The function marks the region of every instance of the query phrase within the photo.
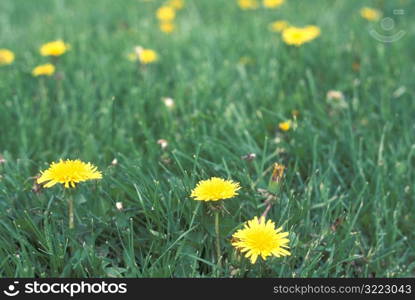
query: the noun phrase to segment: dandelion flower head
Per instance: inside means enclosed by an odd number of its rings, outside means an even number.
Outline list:
[[[41,176],[37,179],[37,183],[40,184],[46,182],[44,186],[45,188],[49,188],[59,183],[64,185],[65,188],[75,188],[76,184],[80,182],[102,178],[102,173],[96,169],[98,168],[90,163],[86,163],[81,161],[77,159],[78,160],[60,160],[58,163],[52,162],[49,168],[41,173]]]
[[[263,0],[263,3],[264,7],[269,8],[276,8],[282,5],[285,1],[286,0]]]
[[[259,256],[264,260],[271,256],[279,257],[292,255],[287,249],[289,249],[288,242],[289,244],[288,232],[282,232],[282,227],[276,229],[274,221],[268,220],[267,222],[263,216],[259,220],[256,216],[254,219],[249,221],[245,224],[244,228],[239,230],[232,236],[233,240],[232,245],[238,250],[245,254],[245,257],[249,258],[251,263],[254,264]]]
[[[279,123],[279,129],[283,131],[287,131],[291,129],[292,125],[292,123],[289,119],[288,121],[286,121]]]
[[[70,48],[70,46],[62,41],[63,40],[55,40],[57,41],[50,42],[45,44],[41,46],[40,51],[41,55],[44,56],[59,56],[67,52]]]
[[[55,72],[55,66],[52,64],[48,63],[46,64],[40,65],[36,67],[32,70],[32,75],[35,76],[35,77],[44,75],[45,76],[50,76],[54,74]]]
[[[371,21],[378,21],[380,18],[382,14],[381,13],[379,10],[367,7],[363,7],[360,11],[360,15],[365,19]]]
[[[162,6],[156,11],[156,15],[158,19],[162,22],[170,22],[174,20],[176,15],[175,10],[173,7],[169,6]]]
[[[239,183],[234,182],[230,180],[225,180],[221,178],[216,177],[212,177],[211,179],[205,180],[199,182],[190,195],[196,200],[203,201],[218,201],[224,199],[229,199],[239,194],[237,192],[240,188]]]
[[[259,7],[257,0],[238,0],[238,4],[240,8],[244,10],[255,9]]]
[[[289,45],[299,46],[303,44],[311,41],[318,37],[321,33],[321,31],[319,27],[312,25],[301,28],[293,26],[289,27],[284,30],[283,31],[282,36],[285,43]]]
[[[0,49],[0,66],[3,65],[8,65],[14,62],[15,56],[13,52],[7,49]]]
[[[139,60],[142,64],[149,64],[157,61],[158,59],[158,55],[154,50],[148,49],[139,48],[135,51],[137,51]]]
[[[175,25],[171,22],[161,22],[159,27],[161,31],[167,34],[172,33],[175,29]]]

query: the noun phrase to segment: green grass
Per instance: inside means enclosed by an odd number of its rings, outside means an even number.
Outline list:
[[[414,195],[415,183],[415,143],[414,136],[415,98],[414,58],[415,8],[413,1],[289,1],[277,10],[242,11],[232,0],[187,0],[185,8],[177,16],[177,31],[168,37],[159,31],[154,13],[162,1],[2,0],[0,4],[0,47],[15,51],[16,59],[12,65],[0,67],[0,152],[7,162],[0,165],[0,277],[202,277],[406,277],[415,275]],[[264,212],[264,198],[257,190],[267,188],[271,167],[276,161],[287,166],[282,192],[267,216],[290,233],[291,257],[276,258],[251,266],[246,259],[238,257],[230,244],[230,237],[244,222]],[[68,231],[67,206],[60,187],[33,192],[34,176],[59,158],[78,158],[96,164],[105,176],[101,181],[79,185],[76,191],[76,231]],[[212,175],[239,181],[242,187],[239,197],[223,202],[230,213],[221,218],[222,266],[216,264],[214,221],[204,206],[188,197],[197,182]],[[393,9],[405,9],[405,16],[394,16],[397,28],[407,31],[405,38],[389,44],[378,42],[368,33],[369,23],[358,15],[362,5],[375,7],[392,16]],[[268,23],[283,18],[298,26],[313,24],[320,26],[323,33],[319,38],[299,48],[284,45],[279,35],[268,30]],[[72,46],[72,50],[59,58],[57,69],[60,78],[32,78],[31,71],[34,66],[49,61],[37,52],[41,44],[61,37]],[[125,58],[136,44],[155,49],[160,55],[160,61],[142,70]],[[326,92],[334,89],[343,91],[347,107],[341,108],[326,100]],[[292,110],[299,110],[297,129],[281,133],[277,123],[290,119]],[[173,110],[166,109],[161,97],[172,97],[176,103]],[[164,138],[170,143],[164,151],[156,142]],[[249,153],[258,155],[250,162],[240,158]],[[246,65],[239,63],[241,57],[249,57],[253,63]],[[125,210],[117,211],[115,202],[122,202]],[[352,69],[353,62],[360,62],[360,70]],[[403,86],[406,91],[399,96],[396,91]],[[118,165],[110,165],[115,157]]]

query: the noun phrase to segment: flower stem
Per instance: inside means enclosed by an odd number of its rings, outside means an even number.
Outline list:
[[[216,242],[216,249],[218,261],[218,265],[220,268],[221,262],[221,257],[222,259],[221,253],[220,238],[219,221],[219,216],[220,212],[218,211],[216,211],[215,214],[215,224]]]
[[[69,224],[69,228],[70,230],[74,229],[74,202],[73,195],[70,193],[69,192],[68,199],[68,208]]]

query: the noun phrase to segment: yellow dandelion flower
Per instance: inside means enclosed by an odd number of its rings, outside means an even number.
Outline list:
[[[50,42],[45,44],[41,46],[40,50],[40,54],[43,56],[59,56],[67,52],[70,48],[69,44],[64,43],[62,40],[55,40],[57,41]]]
[[[279,20],[279,21],[272,22],[270,25],[270,30],[274,32],[281,32],[289,26],[289,23],[287,21],[283,20]]]
[[[276,8],[282,5],[285,1],[286,0],[263,0],[263,3],[264,7],[269,8]]]
[[[211,179],[200,181],[197,185],[193,190],[191,196],[194,200],[205,201],[216,201],[224,199],[229,199],[239,194],[237,192],[240,188],[239,183],[234,182],[230,180],[226,180],[216,177],[209,178]]]
[[[8,65],[14,62],[15,56],[13,52],[7,49],[0,49],[0,66],[3,65]]]
[[[259,7],[257,0],[238,0],[238,4],[241,9],[246,10],[251,9],[255,9]]]
[[[168,1],[167,5],[175,9],[176,10],[181,10],[184,6],[185,4],[183,0],[171,0],[169,1]]]
[[[291,120],[290,120],[283,122],[279,123],[279,129],[283,131],[287,131],[291,129],[292,125],[292,124]]]
[[[43,172],[41,172],[41,176],[37,179],[37,183],[39,184],[47,182],[44,186],[45,188],[49,188],[59,183],[64,185],[65,188],[75,188],[75,185],[80,182],[97,179],[101,179],[102,175],[95,166],[90,163],[86,163],[79,160],[61,160],[57,163],[53,162],[47,170]]]
[[[169,6],[162,6],[156,11],[156,15],[158,19],[162,22],[170,22],[174,20],[175,18],[175,10],[173,7]]]
[[[52,64],[48,63],[46,64],[40,65],[34,68],[32,72],[32,75],[36,77],[39,76],[46,75],[44,76],[49,76],[53,75],[55,71],[55,66]]]
[[[282,31],[282,37],[285,43],[289,45],[294,45],[298,47],[299,46],[303,44],[311,41],[319,36],[321,32],[319,27],[315,26],[311,25],[313,26],[307,26],[303,28],[302,28],[291,26]]]
[[[157,61],[158,59],[158,55],[154,50],[148,49],[140,49],[138,52],[138,57],[141,63],[144,64],[149,64]]]
[[[161,31],[167,34],[172,33],[175,29],[175,25],[171,22],[163,22],[161,23],[160,23],[159,27]]]
[[[363,7],[360,11],[360,13],[361,17],[367,20],[372,21],[378,21],[380,18],[382,14],[379,10],[367,7]]]
[[[245,224],[244,229],[239,230],[233,234],[233,240],[232,245],[237,249],[243,253],[245,253],[245,257],[249,258],[251,263],[254,264],[259,256],[264,260],[266,260],[268,256],[282,257],[292,255],[287,249],[289,249],[288,242],[289,244],[288,232],[282,232],[282,227],[275,229],[275,223],[270,220],[266,222],[264,216],[259,219],[256,216],[254,219],[249,221]]]

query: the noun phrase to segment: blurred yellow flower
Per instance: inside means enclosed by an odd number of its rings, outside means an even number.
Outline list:
[[[257,0],[238,0],[238,4],[241,9],[246,10],[251,9],[255,9],[259,7]]]
[[[7,49],[0,49],[0,66],[3,65],[8,65],[14,62],[15,56],[13,52]]]
[[[318,37],[321,33],[321,31],[319,27],[312,25],[301,28],[297,27],[291,26],[283,30],[282,35],[282,37],[285,43],[289,45],[294,45],[298,47],[299,46],[303,44],[311,41]]]
[[[226,180],[216,177],[209,178],[211,179],[201,181],[197,184],[196,188],[193,189],[191,195],[195,200],[204,201],[216,201],[231,198],[239,194],[237,192],[240,188],[239,183],[236,183],[230,180]]]
[[[263,3],[264,7],[269,8],[276,8],[282,5],[285,1],[286,0],[263,0]]]
[[[40,65],[36,67],[32,70],[32,75],[36,77],[42,75],[49,76],[53,75],[55,71],[55,66],[52,64],[48,63],[46,64]]]
[[[102,178],[101,172],[97,171],[97,167],[96,167],[90,163],[81,162],[78,158],[77,160],[61,160],[57,163],[53,162],[47,170],[43,172],[41,172],[41,176],[37,179],[37,183],[39,184],[47,182],[44,186],[45,188],[49,188],[59,183],[64,185],[65,188],[74,188],[77,183],[89,180],[98,179]]]
[[[279,21],[272,22],[270,25],[270,30],[274,32],[281,32],[289,26],[289,23],[287,21],[283,20],[279,20]]]
[[[180,10],[184,7],[184,3],[185,4],[183,0],[171,0],[169,1],[168,1],[167,5],[177,10]]]
[[[45,44],[41,46],[40,50],[40,54],[43,56],[59,56],[63,54],[69,50],[70,48],[69,44],[64,43],[62,40],[55,40],[57,41],[50,42]]]
[[[138,52],[138,57],[139,61],[143,64],[149,64],[157,61],[158,59],[158,55],[154,50],[148,49],[142,49],[142,48],[137,50]]]
[[[367,7],[363,7],[360,11],[360,15],[365,19],[371,21],[378,21],[380,18],[382,14],[379,10]]]
[[[175,9],[169,6],[163,6],[159,8],[158,9],[156,13],[157,18],[162,22],[170,22],[174,20],[175,18]]]
[[[256,217],[254,219],[247,222],[244,227],[232,235],[232,244],[235,248],[244,253],[246,258],[249,258],[251,263],[254,264],[257,260],[259,256],[264,260],[266,260],[268,256],[272,256],[281,257],[290,255],[288,243],[289,243],[288,232],[282,232],[282,227],[275,229],[275,224],[272,220],[265,221],[265,217],[260,218]]]
[[[174,23],[170,22],[161,22],[159,26],[160,30],[163,32],[168,34],[173,32],[175,30],[175,26]]]
[[[291,129],[292,125],[292,124],[291,120],[290,120],[283,122],[279,123],[279,129],[283,131],[287,131]]]

